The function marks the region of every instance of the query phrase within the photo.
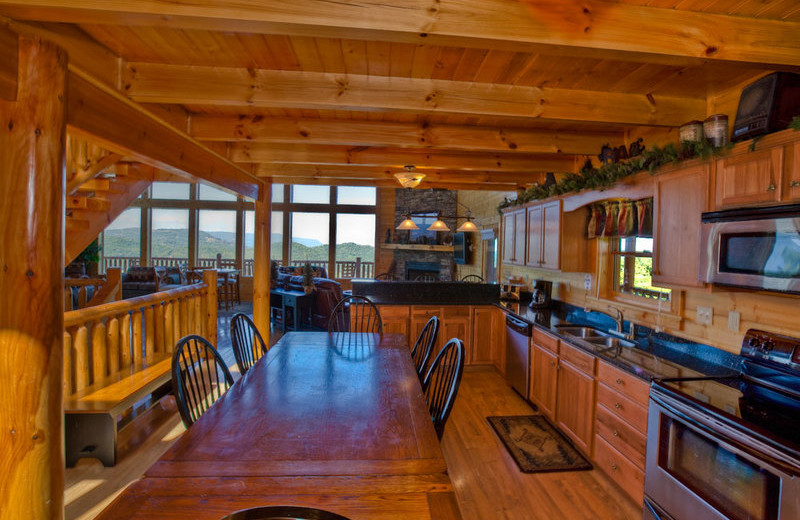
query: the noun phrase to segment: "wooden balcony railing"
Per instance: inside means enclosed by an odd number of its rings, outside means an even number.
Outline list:
[[[65,312],[103,304],[122,299],[121,282],[121,271],[118,266],[107,269],[105,278],[65,278],[65,294],[64,298]]]
[[[200,334],[216,345],[217,337],[217,294],[216,271],[205,271],[203,282],[167,291],[68,312],[64,316],[64,394],[70,395],[128,367],[145,366],[156,358],[163,358],[171,353],[178,340],[188,334]]]

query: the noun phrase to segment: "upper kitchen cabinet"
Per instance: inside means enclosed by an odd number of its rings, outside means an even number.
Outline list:
[[[700,247],[700,225],[701,215],[708,207],[710,168],[709,164],[701,164],[657,176],[655,180],[654,210],[654,262],[652,280],[658,284],[689,286],[701,286],[698,274]]]
[[[788,147],[785,159],[784,172],[783,193],[785,201],[793,202],[800,201],[800,142],[797,142]]]
[[[506,212],[503,216],[503,238],[502,261],[507,264],[522,265],[525,263],[526,227],[526,211],[524,207],[513,211]]]
[[[784,150],[783,145],[768,149],[741,154],[722,159],[716,160],[716,174],[715,201],[717,209],[729,207],[779,202],[781,195],[781,185],[784,157]]]
[[[527,207],[527,221],[528,225],[526,265],[530,267],[575,272],[585,272],[590,270],[592,258],[591,245],[585,235],[586,231],[587,217],[584,209],[566,213],[562,211],[562,203],[560,199]]]

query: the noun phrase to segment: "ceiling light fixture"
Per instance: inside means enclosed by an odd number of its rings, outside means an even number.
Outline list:
[[[414,172],[416,166],[412,165],[407,165],[403,167],[407,171],[394,174],[394,176],[404,188],[413,188],[419,185],[421,181],[425,178],[425,174]]]
[[[396,230],[418,230],[419,228],[415,222],[411,218],[411,214],[403,215],[404,219],[396,228]]]

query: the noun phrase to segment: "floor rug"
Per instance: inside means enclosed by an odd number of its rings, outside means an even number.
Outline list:
[[[592,466],[561,432],[551,425],[545,417],[540,415],[486,417],[490,424],[503,442],[522,472],[527,473],[584,470],[592,469]]]

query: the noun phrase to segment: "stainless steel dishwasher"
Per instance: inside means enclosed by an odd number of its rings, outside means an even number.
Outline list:
[[[528,393],[530,377],[530,356],[532,329],[532,325],[510,315],[506,315],[506,343],[507,347],[506,358],[506,379],[521,396],[528,400]]]

